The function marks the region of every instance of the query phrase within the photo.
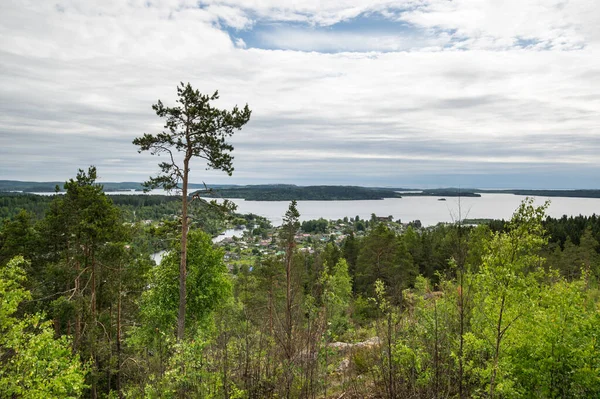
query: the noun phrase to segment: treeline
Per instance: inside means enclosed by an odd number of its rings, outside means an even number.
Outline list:
[[[378,200],[386,198],[401,198],[400,194],[391,189],[372,188],[353,186],[306,186],[284,185],[255,185],[251,186],[224,188],[213,191],[197,191],[202,196],[214,196],[222,198],[241,198],[254,201],[281,201],[304,200]]]
[[[481,197],[481,195],[475,191],[469,190],[465,191],[465,190],[450,188],[444,188],[440,189],[429,189],[423,190],[419,192],[412,192],[402,193],[403,196],[427,196],[450,197]]]
[[[56,191],[63,192],[63,186],[64,182],[36,182],[9,180],[0,180],[0,193],[16,192],[31,193],[36,192],[51,193]],[[140,182],[106,182],[101,184],[104,192],[127,191],[135,190],[136,191],[141,191],[145,188]],[[191,188],[205,188],[204,184],[189,183]],[[230,187],[233,185],[210,185],[215,188],[226,187]]]
[[[111,202],[121,210],[123,219],[130,222],[169,219],[173,219],[180,209],[181,197],[168,195],[124,195],[110,195]],[[12,193],[0,193],[0,220],[4,220],[13,218],[23,211],[25,211],[36,219],[42,219],[50,207],[55,200],[54,196],[42,196],[30,194]],[[193,203],[193,206],[199,205],[195,209],[206,208],[206,201],[199,200]],[[196,216],[201,217],[208,223],[210,218],[206,218],[204,213]],[[212,234],[216,233],[215,229],[209,228],[209,233]],[[102,191],[105,191],[103,185],[99,185]]]
[[[527,190],[521,189],[499,190],[493,190],[488,189],[484,190],[475,190],[479,193],[493,193],[510,194],[526,196],[556,197],[585,198],[600,198],[600,190],[589,189],[569,190]]]
[[[34,192],[42,192],[49,193],[54,192],[58,189],[59,193],[63,191],[63,182],[30,182],[24,181],[0,180],[0,192],[19,191],[27,193]],[[142,190],[142,184],[134,182],[121,182],[119,183],[109,182],[103,184],[103,189],[105,192],[126,190]]]
[[[57,186],[61,187],[64,182],[30,182],[20,181],[4,180],[0,180],[0,192],[20,191],[27,192],[54,192]]]
[[[568,216],[564,215],[560,218],[546,217],[542,222],[548,238],[549,244],[549,248],[553,249],[559,246],[561,250],[567,245],[572,244],[579,246],[582,239],[587,235],[597,241],[600,241],[600,215],[594,214],[590,216],[577,215],[579,216]],[[494,220],[484,219],[482,220],[474,220],[466,221],[466,223],[473,222],[486,225],[494,232],[505,232],[508,224],[506,220]]]
[[[175,337],[178,302],[179,242],[177,218],[172,214],[158,228],[131,222],[95,182],[95,168],[65,183],[65,195],[51,198],[46,213],[38,220],[24,211],[4,223],[0,232],[0,365],[0,391],[4,397],[181,398],[305,398],[374,397],[378,398],[485,397],[578,398],[600,396],[600,353],[596,333],[600,331],[599,294],[600,262],[597,217],[547,219],[543,208],[524,202],[510,221],[472,227],[459,224],[429,228],[405,227],[391,221],[345,219],[345,239],[338,245],[334,241],[306,246],[298,240],[303,228],[293,201],[274,239],[280,249],[277,255],[257,256],[228,273],[221,250],[214,247],[195,219],[188,236],[186,337],[178,342]],[[157,266],[149,258],[152,249],[144,237],[153,234],[162,238],[171,249]],[[303,224],[306,230],[321,232],[327,228],[323,221]],[[197,210],[211,220],[222,218],[208,209]],[[253,215],[237,220],[256,221]]]
[[[13,193],[0,193],[0,220],[11,219],[24,210],[38,219],[42,218],[48,209],[49,205],[52,201],[52,198],[47,196],[29,195]]]

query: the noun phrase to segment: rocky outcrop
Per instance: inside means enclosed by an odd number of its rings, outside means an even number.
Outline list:
[[[361,342],[355,343],[335,342],[328,344],[328,347],[337,349],[344,352],[354,349],[363,348],[370,348],[381,345],[381,339],[376,336]]]

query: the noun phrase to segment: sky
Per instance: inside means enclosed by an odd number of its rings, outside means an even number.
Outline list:
[[[179,82],[189,82],[203,93],[220,92],[219,108],[248,104],[253,113],[250,122],[232,137],[235,172],[229,177],[221,171],[208,171],[201,161],[192,164],[191,181],[226,184],[344,184],[398,187],[563,188],[600,188],[600,15],[596,0],[314,0],[292,1],[258,0],[1,0],[0,5],[0,179],[40,181],[63,180],[74,177],[78,169],[96,165],[100,181],[141,181],[156,173],[161,159],[146,153],[139,154],[131,140],[146,133],[160,133],[164,122],[150,108],[158,99],[173,106]]]

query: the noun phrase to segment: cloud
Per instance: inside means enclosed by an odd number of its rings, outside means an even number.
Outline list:
[[[362,17],[376,15],[387,19],[411,24],[416,28],[433,30],[436,34],[444,33],[449,34],[457,41],[456,48],[501,50],[513,47],[528,47],[539,49],[573,50],[600,41],[600,27],[597,16],[597,5],[595,0],[510,0],[506,1],[486,0],[399,0],[395,1],[383,0],[368,1],[360,0],[336,0],[325,2],[314,0],[299,2],[272,0],[203,0],[202,4],[225,6],[241,9],[256,22],[295,22],[314,27],[327,27]]]
[[[515,17],[517,3],[507,3],[505,12],[491,7],[492,2],[444,2],[421,0],[394,2],[332,1],[321,7],[317,1],[287,3],[256,0],[240,3],[223,1],[203,2],[199,8],[195,1],[108,1],[100,3],[70,0],[54,3],[5,0],[0,5],[0,160],[0,179],[63,180],[94,163],[104,181],[143,180],[157,171],[158,158],[138,153],[130,141],[145,132],[159,132],[163,125],[150,107],[158,98],[172,105],[177,83],[188,81],[205,93],[219,89],[223,108],[248,103],[253,112],[251,122],[233,137],[236,170],[233,178],[206,170],[201,161],[193,164],[192,181],[239,183],[269,182],[389,185],[458,183],[463,186],[490,178],[505,187],[519,172],[518,184],[599,187],[600,74],[598,63],[598,21],[584,0],[559,5],[535,0],[520,2],[524,15]],[[411,25],[405,30],[360,28],[356,19],[398,21]],[[253,33],[261,40],[251,43],[244,35]],[[345,30],[333,25],[348,21]],[[265,21],[275,21],[267,31]]]
[[[237,48],[246,48],[247,46],[245,42],[242,38],[239,38],[235,39],[235,44]]]
[[[591,9],[592,1],[532,0],[526,1],[514,0],[498,2],[491,0],[483,1],[469,0],[450,1],[430,1],[417,9],[407,11],[400,16],[401,20],[426,28],[435,28],[453,32],[454,36],[464,38],[463,46],[469,48],[503,49],[521,45],[524,42],[541,49],[555,49],[566,50],[578,49],[585,45],[587,41],[598,39],[593,35],[588,35],[591,21],[581,20],[582,10]]]
[[[203,9],[203,10],[210,14],[215,16],[219,20],[223,22],[224,24],[237,30],[249,28],[251,27],[253,22],[241,9],[228,6],[218,5],[210,5]]]
[[[223,5],[243,9],[247,13],[253,15],[255,19],[268,21],[289,22],[302,22],[317,26],[330,26],[340,22],[355,18],[365,13],[383,13],[400,8],[410,7],[421,2],[420,0],[402,0],[398,1],[382,0],[373,0],[369,1],[359,0],[330,0],[326,2],[317,0],[293,1],[263,0],[200,0],[201,5]]]

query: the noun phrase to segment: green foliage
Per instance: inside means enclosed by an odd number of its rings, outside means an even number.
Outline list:
[[[596,397],[600,396],[600,354],[597,347],[598,330],[600,331],[600,315],[585,289],[586,280],[568,282],[560,279],[556,282],[543,288],[534,309],[519,320],[516,328],[520,330],[521,336],[507,350],[518,390],[523,393],[522,397],[539,398],[567,398]]]
[[[42,314],[30,315],[26,314],[21,317],[15,317],[19,303],[32,297],[22,286],[25,279],[23,267],[25,263],[22,257],[15,257],[6,266],[0,267],[0,348],[0,392],[2,397],[21,398],[75,398],[81,395],[85,386],[84,382],[87,371],[76,355],[72,353],[66,337],[55,339],[51,324],[43,319]]]
[[[420,275],[416,280],[414,290],[405,290],[404,295],[406,310],[402,316],[403,320],[397,332],[397,339],[393,349],[393,358],[396,365],[397,378],[405,382],[403,389],[407,392],[419,392],[424,396],[439,394],[452,382],[454,361],[452,354],[457,349],[453,334],[456,323],[454,319],[456,299],[452,294],[456,288],[452,282],[447,281],[443,282],[443,291],[434,291],[430,281]]]
[[[120,381],[122,376],[120,359],[126,351],[122,344],[121,336],[134,319],[136,294],[146,285],[142,275],[149,264],[149,258],[140,254],[137,248],[129,243],[131,230],[121,222],[121,214],[96,181],[96,168],[90,167],[87,172],[80,169],[75,179],[71,179],[65,183],[66,194],[53,198],[49,211],[39,225],[42,239],[31,275],[36,279],[34,293],[38,307],[47,311],[53,317],[54,333],[58,336],[73,335],[73,348],[82,359],[90,359],[90,372],[87,376],[90,396],[95,396],[101,391],[109,391],[115,380]]]
[[[354,232],[351,232],[342,243],[342,255],[347,261],[350,273],[354,275],[356,267],[356,264],[359,252],[359,240],[355,237]]]
[[[119,224],[119,210],[114,207],[110,198],[103,193],[102,186],[95,182],[97,173],[95,166],[90,166],[86,174],[85,170],[79,169],[77,177],[66,182],[64,186],[66,191],[64,195],[55,197],[51,206],[50,212],[46,215],[47,223],[47,228],[64,233],[61,244],[65,245],[74,235],[81,244],[88,245],[97,245],[101,242],[113,238]]]
[[[381,223],[372,228],[369,232],[361,241],[361,247],[356,261],[355,278],[355,291],[370,296],[374,296],[373,288],[375,281],[381,280],[389,291],[392,301],[397,305],[401,300],[402,290],[412,285],[417,272],[405,241],[397,237],[395,233],[386,226]]]
[[[35,253],[36,246],[39,245],[40,237],[35,227],[33,215],[22,209],[12,220],[5,220],[0,233],[0,264],[4,264],[10,259],[18,255],[29,258]]]
[[[95,181],[95,169],[90,169],[68,182],[66,195],[49,199],[47,216],[37,223],[33,214],[16,212],[0,228],[0,255],[4,264],[15,254],[25,255],[30,264],[17,259],[0,268],[0,397],[71,397],[82,396],[147,398],[190,397],[214,398],[323,397],[370,397],[403,398],[468,397],[578,398],[600,396],[600,351],[597,344],[600,329],[599,256],[597,217],[545,219],[544,208],[525,201],[509,222],[495,222],[477,227],[442,225],[431,228],[407,227],[391,222],[369,222],[366,233],[350,231],[364,221],[350,220],[344,242],[310,243],[314,251],[296,251],[296,236],[300,227],[297,204],[291,203],[282,227],[274,232],[266,220],[254,215],[236,215],[235,224],[257,225],[260,234],[271,237],[285,250],[273,255],[252,255],[260,250],[249,242],[246,249],[234,242],[224,248],[241,256],[228,276],[221,251],[213,248],[209,235],[192,228],[189,234],[187,307],[185,337],[177,342],[173,333],[177,317],[180,223],[176,197],[106,197]],[[192,224],[212,231],[225,220],[196,199],[189,208]],[[157,267],[144,252],[155,252],[168,246],[172,249]],[[168,219],[160,223],[125,223],[161,217]],[[70,334],[81,338],[69,349]],[[41,315],[52,315],[52,324]],[[87,368],[78,359],[90,360]],[[325,220],[312,224],[326,226]]]
[[[375,281],[380,280],[389,287],[391,278],[391,272],[395,265],[397,250],[397,242],[395,234],[383,224],[378,224],[374,229],[370,230],[368,235],[363,239],[356,266],[355,287],[358,292],[366,292],[368,296],[373,297],[375,293],[371,287],[374,287]]]
[[[483,259],[483,263],[476,277],[476,294],[474,300],[476,304],[473,319],[474,336],[482,342],[475,343],[475,339],[468,341],[483,349],[487,355],[487,360],[471,369],[471,372],[479,378],[481,384],[488,379],[486,390],[491,398],[495,395],[508,396],[517,394],[512,374],[513,364],[505,356],[505,349],[513,345],[519,335],[513,333],[516,321],[531,312],[539,295],[539,282],[543,272],[542,266],[543,260],[538,254],[546,241],[542,224],[545,210],[548,204],[534,208],[532,199],[527,199],[521,205],[508,225],[508,231],[504,233],[496,233],[488,244],[487,252]]]
[[[597,282],[600,281],[600,245],[592,232],[592,228],[588,226],[578,238],[579,246],[572,241],[570,236],[567,237],[562,250],[559,245],[554,245],[554,251],[547,256],[549,264],[558,270],[562,275],[571,280],[579,279],[583,272],[588,274],[590,278]]]
[[[465,261],[468,269],[474,272],[477,271],[482,263],[483,259],[487,252],[487,245],[491,238],[491,233],[490,228],[486,225],[480,225],[470,231],[468,236],[467,243],[468,251]]]
[[[171,356],[167,359],[163,372],[150,375],[149,380],[142,388],[132,387],[126,392],[126,397],[131,398],[158,399],[174,399],[180,397],[184,392],[184,397],[216,398],[217,393],[222,393],[218,373],[209,371],[212,366],[204,360],[204,354],[209,344],[205,337],[200,336],[195,339],[173,344]],[[182,370],[181,364],[186,365]]]
[[[297,201],[292,200],[283,218],[283,222],[281,230],[281,240],[287,245],[294,242],[294,237],[300,227],[299,219],[300,215],[297,209]]]
[[[188,233],[189,244],[187,256],[188,271],[187,280],[189,284],[187,301],[189,309],[187,313],[187,324],[191,332],[208,321],[210,316],[225,300],[231,296],[231,284],[223,258],[222,251],[213,247],[210,236],[200,230],[193,230]],[[162,263],[151,270],[150,287],[142,296],[142,317],[144,321],[144,329],[152,333],[156,330],[165,333],[173,328],[177,316],[178,296],[179,251],[176,242],[172,248],[163,258]]]
[[[306,233],[326,233],[329,223],[326,219],[321,218],[317,220],[311,220],[302,222],[301,229]]]
[[[230,176],[233,171],[232,156],[233,146],[225,140],[232,136],[235,130],[239,130],[249,121],[251,113],[247,105],[241,110],[236,106],[230,111],[213,107],[210,103],[219,99],[217,90],[213,95],[203,95],[189,84],[184,85],[183,81],[177,88],[179,106],[167,107],[159,100],[152,107],[158,116],[165,119],[164,130],[156,135],[146,134],[133,140],[133,144],[139,147],[139,152],[149,151],[154,155],[167,154],[169,159],[165,162],[159,163],[160,173],[143,184],[146,191],[160,186],[168,191],[181,188],[182,201],[181,214],[181,245],[179,275],[179,302],[177,322],[177,336],[180,341],[184,338],[187,306],[186,302],[187,278],[186,266],[187,258],[187,237],[189,229],[189,217],[192,213],[188,208],[188,202],[199,198],[198,194],[188,199],[190,163],[193,158],[199,158],[205,160],[209,169],[223,170]],[[236,205],[226,200],[220,204],[215,201],[211,201],[211,206],[224,212],[232,212]]]
[[[0,220],[11,219],[18,215],[23,210],[39,219],[42,218],[52,200],[52,197],[26,194],[8,193],[0,193]]]
[[[230,111],[216,108],[210,103],[218,100],[219,96],[217,90],[211,95],[204,95],[190,85],[181,83],[177,88],[178,106],[172,107],[167,107],[159,100],[152,107],[158,116],[165,119],[164,131],[155,135],[147,134],[133,140],[133,144],[139,147],[139,152],[149,151],[153,154],[167,154],[170,159],[159,164],[161,173],[144,184],[146,188],[162,187],[168,190],[177,188],[179,183],[187,176],[189,159],[196,157],[204,159],[210,168],[222,170],[231,175],[233,171],[231,152],[234,146],[224,141],[249,121],[251,113],[247,105],[241,110],[236,106]],[[173,151],[184,154],[184,165],[177,163]]]
[[[392,189],[379,189],[366,187],[348,186],[309,186],[301,187],[293,185],[250,185],[250,186],[223,188],[218,191],[218,196],[229,198],[243,198],[247,200],[260,201],[281,201],[304,200],[377,200],[387,198],[401,198],[401,195],[396,192]],[[216,195],[209,192],[200,191],[201,195]]]
[[[323,287],[323,300],[326,310],[328,328],[329,332],[335,339],[347,331],[350,325],[348,316],[348,312],[352,295],[352,281],[348,271],[348,266],[345,260],[341,258],[334,266],[330,268],[326,266],[326,270],[323,271],[320,281]]]

